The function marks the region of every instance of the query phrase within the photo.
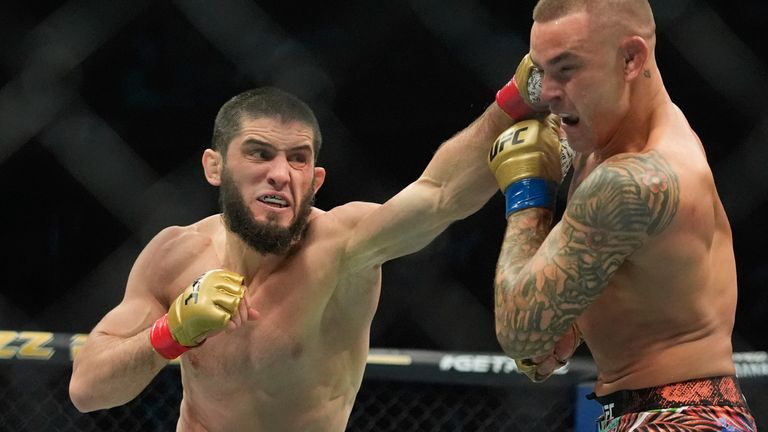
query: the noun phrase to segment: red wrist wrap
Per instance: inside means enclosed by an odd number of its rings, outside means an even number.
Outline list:
[[[165,314],[155,322],[150,331],[150,338],[151,344],[156,352],[165,358],[170,360],[174,359],[191,348],[180,344],[174,340],[168,326],[167,314]]]
[[[529,105],[527,105],[521,96],[516,83],[513,78],[503,87],[496,93],[496,101],[500,108],[510,117],[514,120],[517,121],[528,119],[534,111]]]

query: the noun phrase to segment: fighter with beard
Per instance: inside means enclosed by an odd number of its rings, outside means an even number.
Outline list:
[[[258,222],[253,216],[244,201],[238,188],[234,183],[226,169],[221,176],[220,195],[219,200],[222,211],[222,218],[229,230],[235,233],[254,250],[267,254],[283,254],[288,250],[295,240],[298,240],[306,227],[308,218],[314,202],[314,191],[308,191],[303,200],[296,217],[288,227],[281,227],[275,223],[276,218],[274,213],[267,213],[267,223]]]
[[[314,196],[325,180],[325,168],[315,166],[322,139],[316,118],[308,106],[291,95],[273,88],[260,88],[238,95],[222,106],[215,123],[212,149],[205,149],[202,160],[207,181],[220,188],[221,215],[210,216],[189,226],[165,228],[148,244],[137,259],[128,278],[124,299],[97,324],[75,360],[70,386],[71,400],[83,412],[118,406],[135,398],[171,359],[180,356],[183,393],[177,431],[344,431],[362,380],[369,347],[369,332],[380,294],[382,263],[420,250],[451,224],[477,211],[496,192],[497,184],[486,165],[487,151],[497,136],[515,122],[496,104],[440,147],[420,177],[384,204],[353,202],[325,211],[313,207]]]

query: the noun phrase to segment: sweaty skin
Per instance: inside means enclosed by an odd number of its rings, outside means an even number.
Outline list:
[[[599,376],[594,390],[598,396],[625,389],[637,389],[695,378],[734,374],[731,340],[737,296],[735,263],[730,227],[714,183],[701,142],[667,94],[652,55],[653,39],[639,36],[618,38],[610,31],[601,31],[601,20],[584,12],[574,12],[553,20],[534,23],[531,35],[531,58],[544,73],[542,95],[552,112],[578,122],[564,121],[563,129],[577,154],[569,197],[563,218],[550,230],[552,215],[549,210],[534,208],[511,214],[496,274],[497,334],[506,352],[515,359],[550,354],[560,337],[576,321],[596,363]]]
[[[586,197],[575,191],[574,211],[561,226],[571,236],[600,235],[606,238],[605,247],[590,253],[576,253],[582,260],[591,259],[605,263],[593,269],[596,279],[610,271],[611,261],[622,255],[622,251],[608,251],[606,246],[630,250],[633,242],[645,242],[626,258],[602,291],[578,321],[600,371],[596,388],[598,396],[621,389],[646,387],[694,378],[734,374],[731,340],[737,298],[735,261],[729,223],[718,195],[700,143],[677,108],[668,106],[655,115],[655,131],[642,153],[618,157],[587,179],[593,186]],[[627,169],[622,187],[635,189],[641,197],[634,204],[626,199],[609,203],[612,195],[607,191],[616,188],[613,169]],[[605,224],[595,215],[583,210],[596,200],[606,201],[604,211],[616,212],[616,219]],[[634,222],[631,205],[642,203],[650,210],[640,223],[647,229],[644,234]],[[587,161],[580,178],[589,174],[591,162]],[[600,190],[600,182],[615,182],[610,187]],[[581,277],[592,276],[585,267]],[[584,226],[603,228],[596,232]]]
[[[496,136],[513,123],[494,103],[481,117],[441,146],[421,176],[384,204],[352,202],[327,211],[312,208],[304,236],[285,254],[259,253],[226,228],[221,216],[216,214],[189,226],[168,228],[159,233],[138,257],[129,277],[124,300],[94,328],[75,361],[69,393],[78,410],[89,411],[123,404],[137,396],[168,362],[151,349],[148,333],[151,324],[165,313],[172,301],[200,274],[213,268],[225,268],[245,276],[245,295],[238,312],[226,330],[209,336],[203,344],[180,355],[184,391],[177,431],[303,431],[342,432],[345,428],[362,378],[368,352],[370,327],[380,296],[382,263],[420,250],[452,223],[477,211],[497,190],[495,181],[486,166],[487,151]],[[209,183],[220,185],[224,164],[254,218],[288,226],[307,197],[307,190],[318,190],[326,171],[313,165],[299,169],[289,163],[297,154],[312,148],[312,129],[307,125],[270,118],[243,119],[241,133],[233,139],[225,156],[207,149],[203,161]],[[276,150],[268,162],[261,157],[265,145]],[[258,200],[263,196],[278,197],[286,206],[275,205],[276,199]]]
[[[331,431],[344,429],[361,381],[368,350],[368,332],[379,295],[380,271],[374,268],[355,276],[341,272],[344,232],[354,227],[347,218],[356,212],[370,210],[368,205],[351,206],[326,213],[314,209],[303,243],[311,245],[275,264],[260,266],[245,289],[248,305],[259,311],[259,317],[232,331],[210,338],[202,345],[181,356],[182,378],[185,390],[178,430],[253,430],[257,431],[286,430]],[[175,250],[208,250],[207,256],[191,264],[189,269],[178,269],[194,274],[199,270],[232,266],[226,242],[234,240],[218,216],[212,216],[189,227],[171,229]],[[175,291],[165,293],[170,300]]]

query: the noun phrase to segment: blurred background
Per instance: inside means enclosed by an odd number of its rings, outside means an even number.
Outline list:
[[[0,165],[2,245],[0,307],[0,329],[88,332],[120,300],[131,264],[143,247],[163,226],[188,224],[217,211],[216,190],[204,181],[199,158],[209,144],[215,111],[230,97],[253,86],[275,85],[299,95],[317,112],[325,139],[319,162],[329,173],[316,205],[324,210],[354,200],[383,202],[417,177],[439,145],[481,113],[511,74],[527,48],[533,1],[408,0],[303,2],[231,0],[213,1],[3,1],[0,8]],[[763,331],[768,309],[768,254],[766,250],[768,203],[768,126],[767,47],[762,41],[768,10],[765,1],[653,0],[658,28],[657,57],[668,89],[704,142],[718,187],[732,224],[739,275],[739,304],[733,343],[737,351],[768,350],[768,337]],[[492,277],[504,227],[503,198],[499,193],[483,210],[450,228],[422,252],[385,264],[382,299],[372,330],[371,346],[466,351],[500,351],[493,330]]]

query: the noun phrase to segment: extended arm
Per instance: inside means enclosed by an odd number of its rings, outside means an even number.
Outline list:
[[[379,265],[388,260],[414,252],[424,247],[452,223],[468,216],[479,210],[496,191],[495,183],[487,168],[488,151],[496,137],[516,121],[536,116],[541,107],[537,106],[541,80],[529,57],[525,56],[519,65],[513,78],[496,94],[496,102],[490,105],[483,114],[466,128],[444,143],[438,150],[420,177],[402,191],[367,216],[358,224],[351,238],[347,252],[349,267],[352,271],[362,268]]]
[[[455,221],[466,217],[481,208],[497,190],[493,177],[488,171],[486,160],[489,147],[497,135],[514,122],[494,103],[473,123],[441,145],[420,177],[382,205],[378,207],[357,223],[347,247],[348,269],[354,271],[380,265],[389,260],[420,250]]]

